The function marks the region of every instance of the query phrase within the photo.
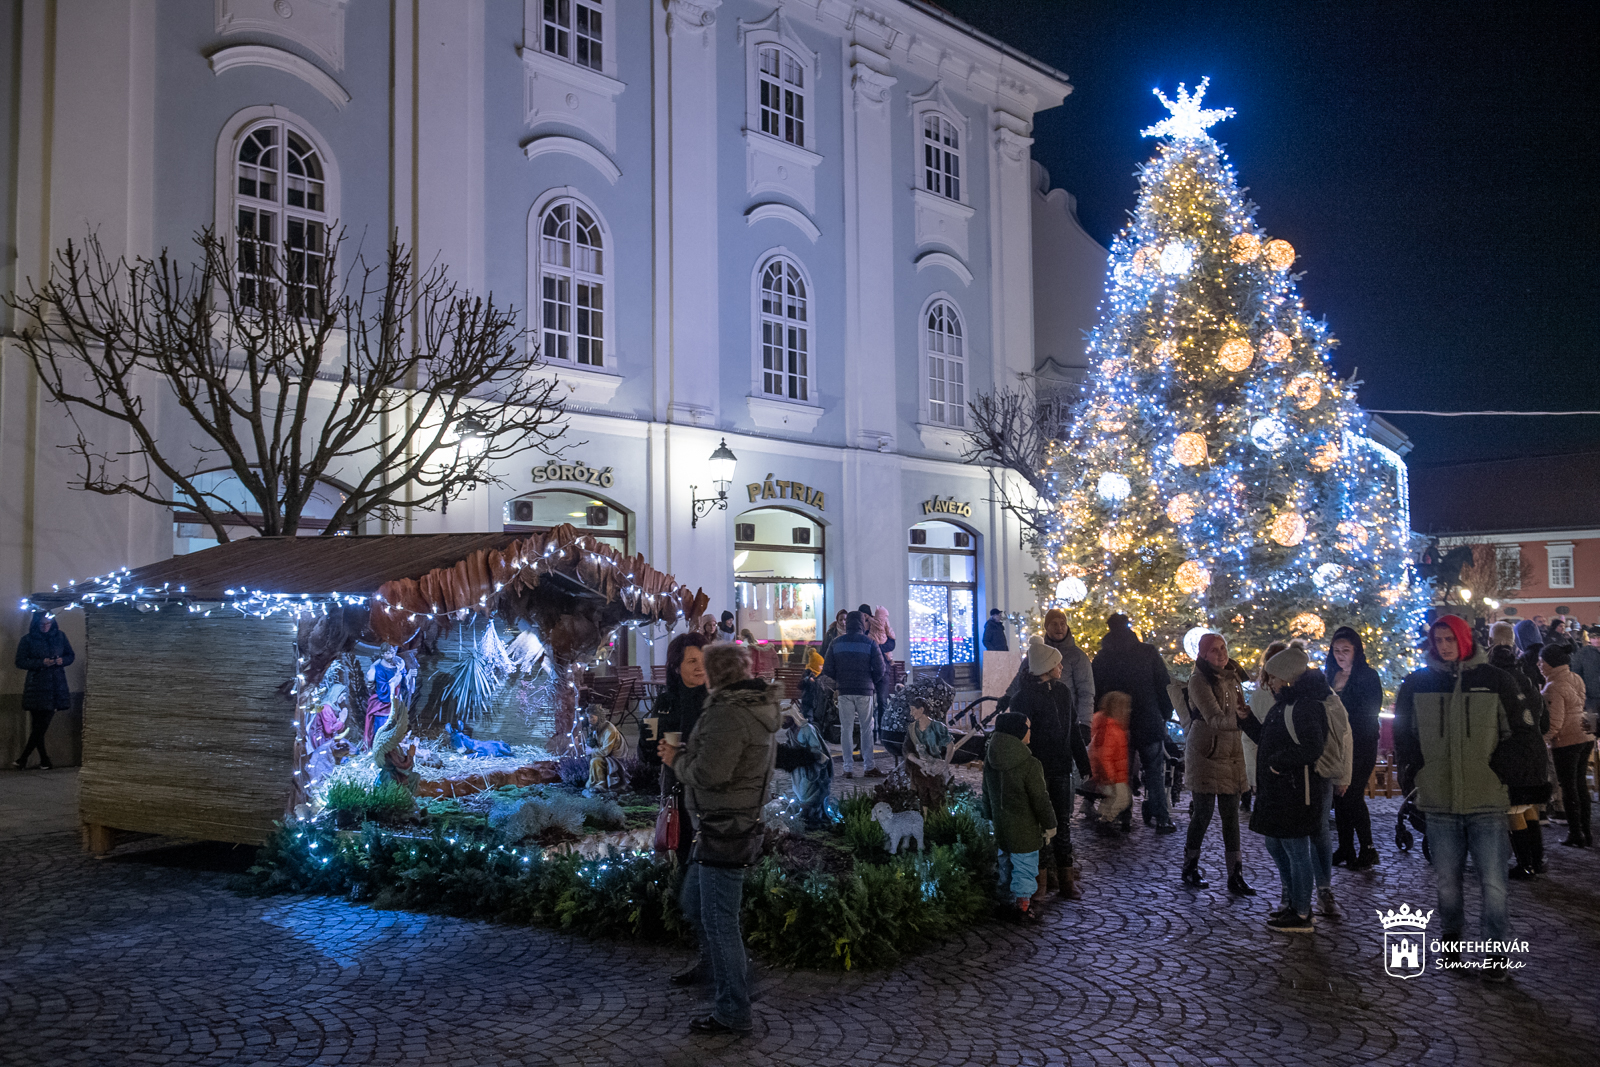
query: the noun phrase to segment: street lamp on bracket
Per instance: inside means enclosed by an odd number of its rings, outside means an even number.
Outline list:
[[[691,527],[697,527],[698,520],[714,510],[726,510],[728,505],[727,491],[733,480],[737,459],[728,447],[724,437],[711,455],[708,463],[712,481],[717,491],[715,496],[699,499],[696,485],[691,485],[692,514]]]

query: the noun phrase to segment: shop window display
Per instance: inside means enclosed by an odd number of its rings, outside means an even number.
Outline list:
[[[824,583],[824,528],[801,513],[781,508],[766,508],[744,513],[736,524],[735,560],[736,625],[739,630],[749,629],[758,641],[776,641],[787,645],[799,642],[813,642],[820,639]]]
[[[958,675],[964,681],[976,659],[976,600],[977,558],[973,535],[948,522],[932,521],[917,524],[909,530],[908,543],[910,647],[908,657],[912,667],[968,666]]]

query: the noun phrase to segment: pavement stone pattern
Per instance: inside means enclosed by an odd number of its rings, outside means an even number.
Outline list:
[[[1392,847],[1394,799],[1373,802],[1383,864],[1371,873],[1334,872],[1346,918],[1305,937],[1269,933],[1262,920],[1277,898],[1276,873],[1255,835],[1245,832],[1248,871],[1261,896],[1235,900],[1222,889],[1220,828],[1213,828],[1204,861],[1213,888],[1189,892],[1178,884],[1183,835],[1159,836],[1139,825],[1127,839],[1101,840],[1075,827],[1086,900],[1048,904],[1046,921],[1033,929],[989,922],[888,972],[826,974],[760,969],[755,1033],[746,1039],[692,1037],[686,1022],[705,1009],[699,993],[671,988],[666,977],[688,958],[682,950],[576,938],[558,933],[373,909],[326,898],[247,898],[229,890],[225,847],[147,838],[95,860],[65,831],[11,838],[0,872],[0,1062],[9,1065],[115,1064],[786,1065],[1105,1065],[1476,1064],[1554,1067],[1600,1063],[1600,853],[1562,848],[1560,824],[1547,830],[1550,873],[1536,884],[1511,883],[1513,930],[1532,945],[1524,968],[1504,987],[1434,970],[1404,982],[1383,974],[1376,909],[1436,905],[1428,868],[1418,851],[1402,856]],[[1469,874],[1469,929],[1477,911]]]

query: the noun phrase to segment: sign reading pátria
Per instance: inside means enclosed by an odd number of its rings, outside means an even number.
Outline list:
[[[770,472],[762,482],[748,483],[746,488],[749,496],[749,501],[780,499],[799,501],[815,508],[820,511],[825,509],[825,493],[796,481],[775,480]]]

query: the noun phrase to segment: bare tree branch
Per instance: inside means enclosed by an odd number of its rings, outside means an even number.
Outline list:
[[[110,259],[95,236],[58,250],[48,280],[6,300],[26,325],[19,338],[49,394],[74,423],[81,489],[192,510],[224,541],[241,525],[264,535],[294,535],[319,487],[339,488],[342,497],[323,532],[338,533],[369,519],[397,519],[406,509],[437,510],[480,484],[504,484],[492,471],[501,460],[536,447],[552,451],[565,431],[560,406],[517,309],[462,290],[440,266],[416,273],[409,250],[392,241],[381,265],[356,257],[346,272],[337,266],[345,238],[310,229],[278,248],[241,238],[233,247],[207,229],[197,234],[198,262],[183,266],[169,257]],[[135,446],[115,454],[95,445],[80,414],[125,425]],[[235,478],[250,501],[217,490],[218,473]],[[482,431],[465,448],[459,430],[469,416]],[[170,423],[173,406],[186,417],[181,430]]]
[[[1031,536],[1043,533],[1044,521],[1039,504],[1045,497],[1044,461],[1052,436],[1050,426],[1042,419],[1033,393],[1027,388],[976,394],[968,404],[971,428],[962,458],[965,462],[997,467],[1015,474],[1030,491],[1031,495],[1013,490],[1008,479],[997,477],[990,478],[996,502],[1015,515]]]

